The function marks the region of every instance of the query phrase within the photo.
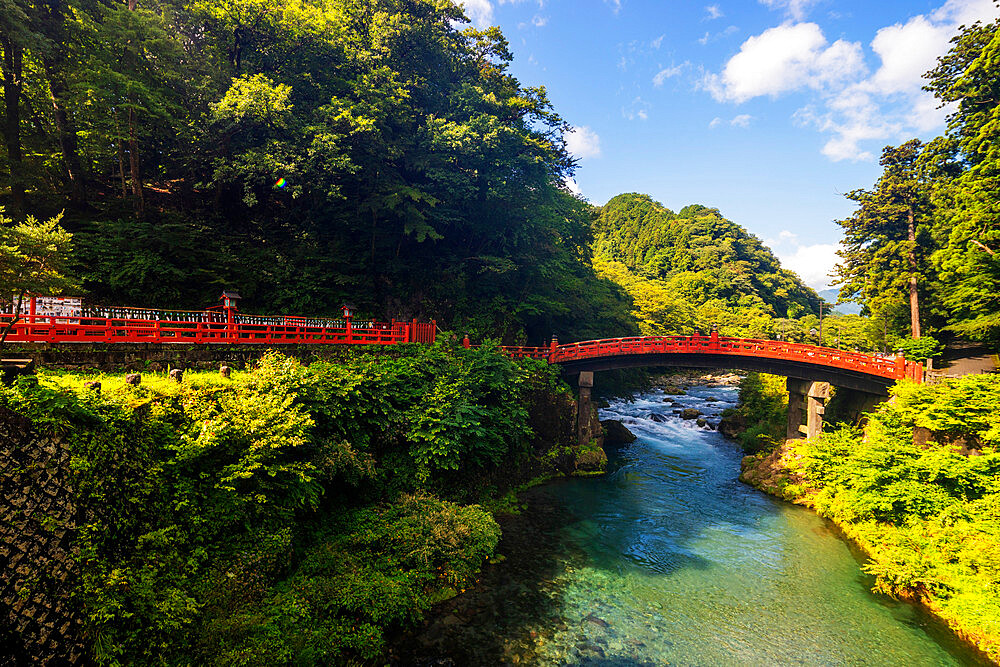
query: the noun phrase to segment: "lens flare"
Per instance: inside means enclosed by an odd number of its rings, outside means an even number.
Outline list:
[[[283,176],[275,182],[275,186],[278,188],[284,188],[286,185],[286,180]]]

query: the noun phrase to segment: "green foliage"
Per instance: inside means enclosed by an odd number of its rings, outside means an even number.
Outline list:
[[[838,270],[842,299],[857,300],[894,338],[907,332],[919,338],[918,322],[925,321],[931,331],[942,329],[976,340],[1000,343],[1000,181],[1000,162],[995,149],[1000,136],[1000,95],[1000,21],[966,26],[952,41],[952,48],[927,75],[927,89],[954,109],[945,135],[925,144],[915,139],[884,150],[882,158],[883,173],[872,190],[856,190],[846,195],[861,206],[851,217],[840,222],[845,232],[845,247]],[[918,302],[922,311],[916,320],[909,314],[911,302]]]
[[[901,350],[903,354],[908,360],[913,361],[922,362],[940,355],[943,351],[943,346],[938,340],[931,336],[926,335],[918,338],[904,338],[896,339],[891,348],[897,350]]]
[[[16,224],[11,219],[4,216],[0,207],[0,302],[5,302],[9,298],[13,299],[12,309],[5,312],[23,313],[26,298],[30,293],[47,295],[60,293],[74,284],[68,274],[69,255],[72,249],[72,235],[60,226],[61,214],[42,222],[31,216]],[[0,331],[0,345],[5,340],[16,320],[12,319]]]
[[[24,68],[3,78],[20,82],[26,103],[12,111],[23,152],[0,146],[10,178],[31,190],[30,203],[40,210],[67,210],[66,224],[77,236],[77,268],[92,301],[162,308],[205,306],[223,286],[238,288],[250,310],[325,315],[345,299],[378,318],[428,316],[475,337],[538,343],[556,333],[565,340],[635,333],[626,295],[590,267],[590,207],[565,189],[576,164],[564,146],[568,126],[554,110],[544,88],[524,87],[509,71],[512,55],[499,29],[465,29],[459,5],[437,0],[310,0],[281,4],[272,0],[117,3],[49,3],[9,0],[0,33],[18,38],[1,51],[24,55]]]
[[[293,572],[255,604],[233,609],[223,609],[206,625],[200,638],[206,663],[223,665],[328,664],[356,656],[369,660],[378,657],[383,647],[385,629],[416,622],[435,599],[448,590],[460,588],[470,581],[494,550],[501,532],[490,514],[477,506],[463,507],[420,493],[401,497],[395,503],[349,512],[334,519],[318,535]]]
[[[687,206],[677,215],[645,195],[623,194],[612,199],[599,210],[594,225],[595,232],[594,251],[598,271],[623,286],[635,300],[637,317],[645,331],[679,333],[718,324],[723,335],[765,336],[772,317],[798,317],[804,313],[818,311],[819,297],[791,272],[781,269],[777,259],[757,238],[721,216],[717,210],[698,205]]]
[[[73,603],[84,611],[95,662],[102,664],[271,664],[285,662],[324,664],[378,656],[386,631],[414,622],[430,604],[473,577],[496,544],[500,532],[488,511],[454,503],[476,497],[534,453],[528,408],[535,391],[565,392],[552,368],[536,362],[515,363],[490,347],[469,350],[442,344],[401,346],[389,354],[355,353],[339,364],[317,362],[307,367],[281,355],[267,355],[253,371],[224,380],[216,374],[189,374],[180,385],[148,374],[138,388],[106,375],[100,395],[85,389],[81,378],[62,373],[42,374],[39,382],[0,388],[0,404],[32,419],[39,429],[60,434],[71,450],[76,505],[85,521],[76,536],[82,575]]]
[[[751,454],[770,450],[784,441],[786,428],[788,396],[784,377],[754,372],[749,372],[741,379],[739,387],[739,406],[735,411],[748,426],[737,438],[744,451]]]
[[[802,472],[818,492],[811,500],[819,512],[837,521],[865,545],[872,559],[864,568],[876,576],[876,589],[892,595],[915,592],[925,596],[950,621],[976,640],[996,660],[1000,655],[1000,491],[1000,429],[995,418],[1000,407],[1000,378],[974,375],[931,386],[900,383],[893,391],[895,399],[870,415],[865,434],[845,426],[801,446]],[[925,446],[914,443],[913,428],[928,428],[932,437]]]

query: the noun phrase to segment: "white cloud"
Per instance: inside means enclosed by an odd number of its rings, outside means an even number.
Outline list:
[[[465,13],[473,24],[480,28],[486,27],[492,24],[493,20],[493,8],[490,0],[462,0],[462,5]]]
[[[707,32],[700,38],[696,41],[702,45],[706,45],[709,43],[728,36],[734,33],[738,32],[739,28],[734,25],[730,25],[723,30],[714,34]]]
[[[813,127],[828,137],[820,151],[831,160],[873,160],[880,144],[901,141],[942,127],[949,108],[940,109],[934,96],[922,90],[924,73],[935,66],[938,58],[948,51],[951,37],[957,33],[959,25],[991,21],[1000,15],[1000,8],[991,0],[947,0],[938,9],[877,30],[869,45],[878,65],[871,74],[865,65],[862,43],[839,40],[830,45],[816,23],[786,22],[747,39],[719,73],[709,73],[701,83],[718,101],[741,103],[757,97],[805,93],[808,101],[792,116],[800,125]],[[811,3],[793,0],[759,0],[770,7],[785,9],[791,16],[801,16]]]
[[[652,106],[649,102],[643,100],[640,95],[632,100],[630,107],[627,108],[623,106],[621,110],[622,117],[630,121],[637,119],[641,120],[647,120]]]
[[[839,258],[836,254],[840,244],[824,244],[802,245],[799,241],[797,235],[784,229],[777,240],[768,239],[764,241],[765,245],[769,245],[778,257],[783,268],[796,272],[806,284],[815,289],[820,290],[829,288],[832,279],[830,275]]]
[[[574,156],[579,159],[586,159],[600,156],[601,152],[600,143],[600,139],[597,133],[592,130],[587,126],[573,127],[566,135],[566,140],[567,150]]]
[[[718,5],[710,5],[705,7],[706,15],[706,20],[714,20],[720,18],[724,16],[723,12]]]
[[[606,4],[609,4],[612,8],[613,12],[617,15],[620,12],[622,4],[622,0],[604,0]]]
[[[548,17],[542,17],[539,15],[535,15],[532,20],[532,25],[536,27],[544,27],[548,22]]]
[[[659,49],[661,46],[665,38],[665,34],[661,34],[660,36],[653,40],[652,40],[650,44],[653,49]]]
[[[947,51],[952,33],[952,25],[934,25],[926,16],[918,15],[904,24],[897,24],[880,29],[871,43],[872,50],[881,58],[881,65],[871,79],[871,84],[884,93],[915,92],[923,85],[922,74],[935,66],[937,57]]]
[[[865,69],[861,45],[840,40],[829,46],[819,26],[814,23],[786,23],[749,38],[743,44],[739,52],[729,60],[720,74],[709,74],[704,81],[705,86],[718,101],[744,102],[755,97],[768,95],[774,97],[787,92],[805,87],[817,89],[832,85],[856,75]]]
[[[676,65],[662,69],[653,77],[653,84],[658,87],[663,85],[667,79],[680,75],[684,65]]]
[[[708,127],[713,129],[727,122],[731,127],[747,128],[754,117],[748,114],[740,114],[727,121],[726,121],[719,117],[716,117],[711,120]]]
[[[777,9],[784,10],[788,16],[795,20],[799,21],[804,18],[809,7],[817,2],[817,0],[760,0],[760,3],[772,9]]]

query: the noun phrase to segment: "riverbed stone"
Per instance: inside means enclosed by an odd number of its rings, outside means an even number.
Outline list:
[[[605,432],[605,444],[611,446],[626,444],[630,443],[636,440],[636,436],[619,420],[603,420],[601,424]]]
[[[681,418],[687,420],[697,419],[702,413],[698,409],[694,408],[684,408],[680,413]]]

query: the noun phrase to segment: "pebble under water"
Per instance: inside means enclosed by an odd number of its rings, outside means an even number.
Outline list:
[[[736,403],[735,387],[694,387],[671,407],[657,390],[601,410],[601,419],[620,419],[639,439],[611,456],[608,475],[600,478],[566,480],[528,491],[522,515],[505,520],[501,551],[508,561],[490,567],[477,587],[443,605],[397,655],[398,662],[417,664],[654,665],[948,665],[985,664],[929,616],[912,606],[870,593],[871,579],[860,570],[858,558],[832,525],[803,508],[778,501],[737,481],[742,451],[715,431],[674,415],[673,409],[695,407],[716,423],[721,410]]]

